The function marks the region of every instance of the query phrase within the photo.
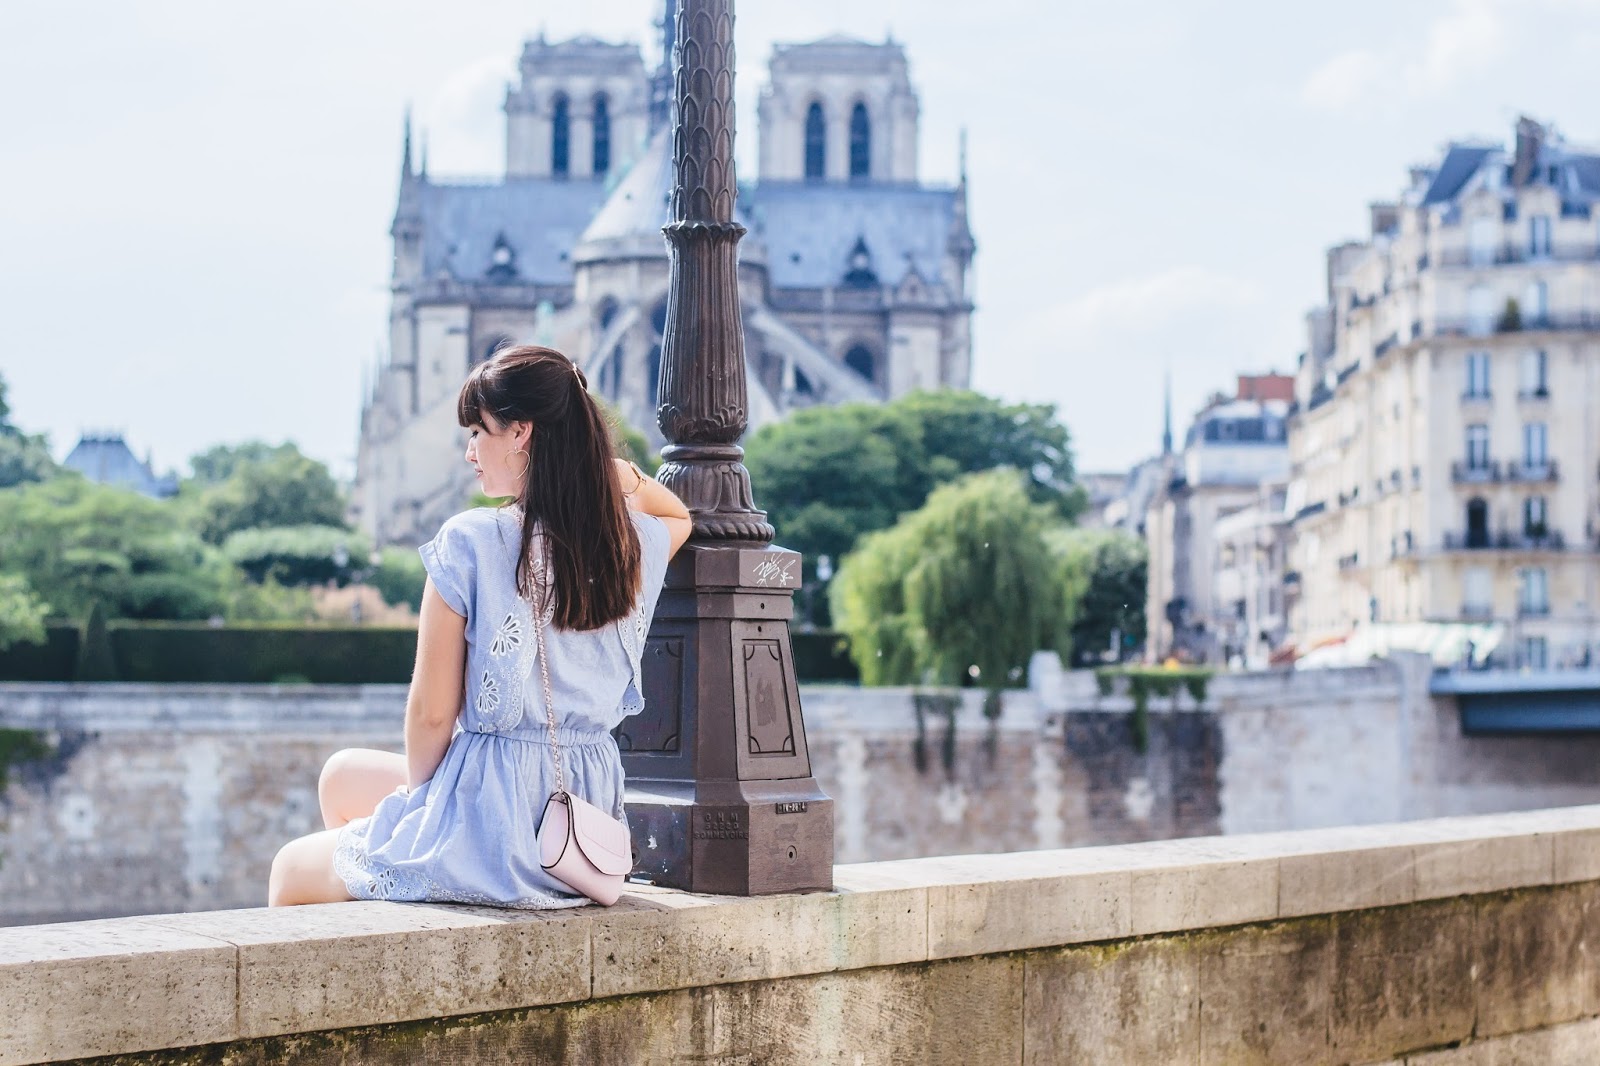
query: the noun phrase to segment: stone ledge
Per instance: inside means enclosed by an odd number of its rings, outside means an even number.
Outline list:
[[[614,908],[533,913],[413,904],[357,903],[274,911],[256,909],[0,929],[0,999],[10,1014],[0,1032],[0,1066],[472,1014],[1183,932],[1596,879],[1600,806],[1354,828],[1168,841],[1115,847],[913,860],[838,867],[835,892],[747,899],[700,896],[641,886]]]

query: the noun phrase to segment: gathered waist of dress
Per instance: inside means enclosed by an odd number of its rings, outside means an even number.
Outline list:
[[[558,727],[555,732],[558,745],[576,747],[600,744],[612,740],[610,732],[599,728]],[[542,725],[535,730],[522,725],[515,729],[502,731],[463,728],[463,732],[521,742],[546,745],[550,745],[550,732]]]

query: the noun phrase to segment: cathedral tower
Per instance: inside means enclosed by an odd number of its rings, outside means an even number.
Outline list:
[[[637,45],[611,44],[588,36],[551,44],[542,36],[525,44],[519,64],[520,84],[508,89],[504,108],[507,118],[507,178],[595,179],[621,172],[642,151],[648,134],[651,86]]]
[[[862,181],[908,183],[917,181],[919,103],[909,80],[907,59],[901,45],[891,40],[875,45],[840,35],[812,43],[775,47],[769,81],[758,104],[760,181]]]

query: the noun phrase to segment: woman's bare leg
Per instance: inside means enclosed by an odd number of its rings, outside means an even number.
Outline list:
[[[371,815],[379,801],[407,783],[408,774],[405,756],[396,753],[369,749],[343,749],[330,756],[322,771],[318,783],[319,800],[325,828],[338,829],[354,819]]]
[[[349,901],[353,899],[342,880],[333,871],[333,858],[338,832],[331,829],[295,839],[282,847],[273,861],[269,880],[268,905],[272,907]]]

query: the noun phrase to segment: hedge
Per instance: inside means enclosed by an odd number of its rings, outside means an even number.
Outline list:
[[[205,623],[112,622],[105,628],[116,680],[131,682],[306,683],[349,684],[409,682],[416,650],[416,630],[408,627],[271,625],[235,625],[215,627]],[[0,681],[74,681],[85,631],[73,626],[49,626],[45,645],[17,644],[0,653]],[[795,633],[792,637],[797,674],[802,681],[855,682],[858,677],[837,633]]]

